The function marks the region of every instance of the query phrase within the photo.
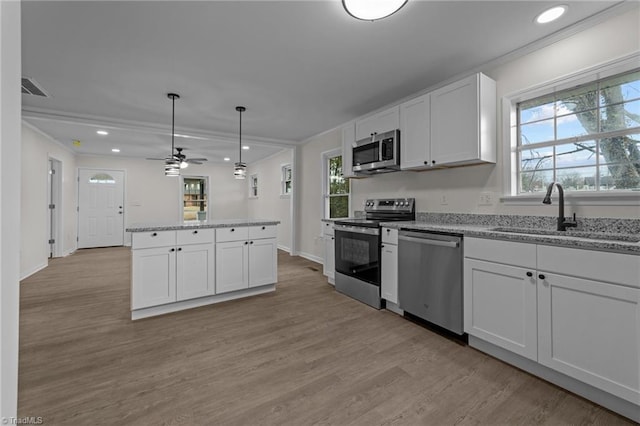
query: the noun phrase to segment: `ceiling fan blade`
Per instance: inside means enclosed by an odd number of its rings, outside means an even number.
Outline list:
[[[189,164],[193,164],[198,165],[204,164],[202,162],[190,160],[185,161]]]
[[[159,160],[163,161],[167,159],[165,158],[146,158],[146,160]]]
[[[185,161],[190,162],[196,162],[209,161],[205,158],[190,158],[185,160]]]

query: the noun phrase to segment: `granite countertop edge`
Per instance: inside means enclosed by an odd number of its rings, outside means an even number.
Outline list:
[[[380,225],[397,230],[401,228],[413,230],[441,232],[464,235],[466,237],[473,237],[502,240],[525,243],[543,244],[591,250],[612,252],[624,254],[636,255],[640,256],[640,243],[632,242],[622,242],[607,240],[603,240],[584,238],[568,235],[537,235],[517,233],[501,232],[493,230],[494,226],[466,224],[441,224],[421,222],[385,222]]]
[[[261,220],[239,219],[237,220],[205,221],[197,221],[174,224],[134,224],[126,228],[126,232],[140,232],[159,231],[182,230],[216,228],[222,228],[248,226],[261,226],[276,225],[280,224],[280,221],[274,220]]]

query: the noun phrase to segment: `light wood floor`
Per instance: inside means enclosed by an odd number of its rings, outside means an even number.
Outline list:
[[[622,417],[461,344],[454,342],[388,311],[377,311],[335,292],[313,262],[279,253],[279,285],[274,293],[132,322],[129,318],[130,252],[127,248],[82,250],[67,258],[53,260],[48,268],[21,282],[19,398],[19,416],[42,416],[45,425],[256,425],[260,424],[401,425],[632,424]]]

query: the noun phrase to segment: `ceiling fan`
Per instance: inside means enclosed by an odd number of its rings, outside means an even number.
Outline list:
[[[175,151],[173,155],[165,158],[145,158],[148,160],[159,160],[164,161],[171,160],[180,161],[180,168],[185,168],[190,164],[194,164],[198,165],[207,160],[206,158],[187,158],[185,154],[181,152],[187,148],[175,147]]]

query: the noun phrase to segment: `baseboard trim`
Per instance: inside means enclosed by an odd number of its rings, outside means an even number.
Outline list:
[[[21,274],[20,281],[21,281],[42,270],[48,267],[48,260],[43,263],[40,264]]]
[[[322,265],[324,264],[324,260],[321,257],[317,256],[304,252],[298,252],[298,255],[306,259]]]
[[[279,245],[277,246],[278,250],[281,250],[286,252],[290,254],[291,254],[291,249],[288,247],[281,245]]]

